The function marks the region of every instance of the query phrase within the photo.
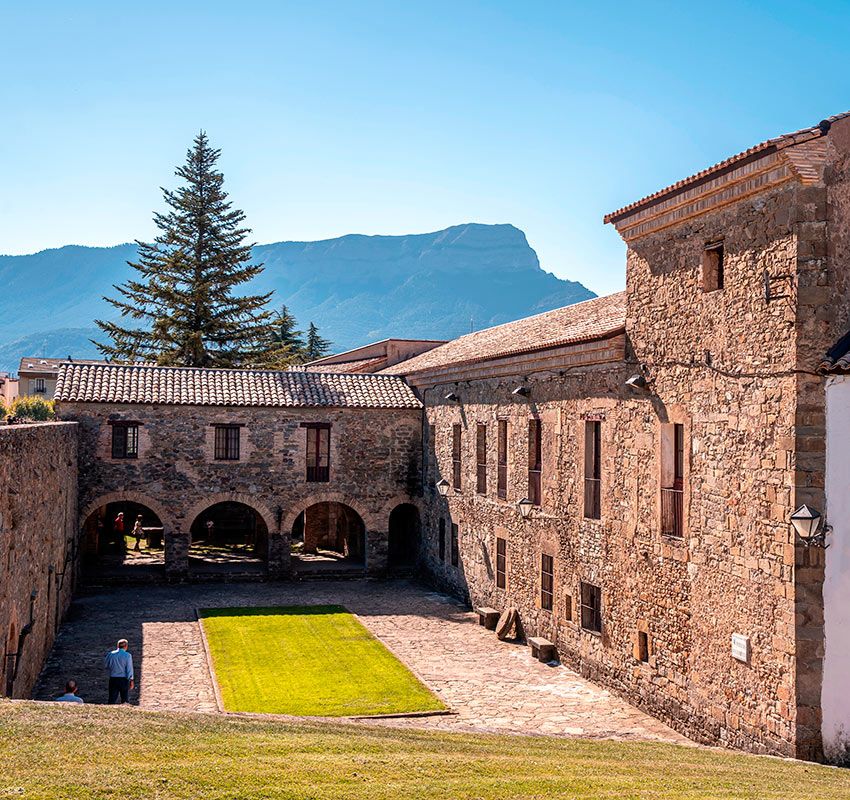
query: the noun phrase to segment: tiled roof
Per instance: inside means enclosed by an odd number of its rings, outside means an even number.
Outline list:
[[[339,374],[350,373],[370,373],[379,371],[386,366],[387,360],[386,356],[380,356],[375,358],[363,359],[349,361],[337,363],[321,364],[307,364],[302,367],[295,369],[302,369],[309,372],[319,372]]]
[[[307,372],[112,365],[91,365],[65,363],[60,366],[55,399],[61,402],[77,402],[225,406],[392,408],[420,408],[421,404],[410,387],[399,378],[381,375],[353,375]]]
[[[615,294],[597,298],[468,334],[406,361],[385,369],[382,373],[407,375],[443,367],[492,360],[606,337],[623,331],[625,326],[626,302],[625,291]]]
[[[650,205],[665,197],[675,194],[689,187],[707,180],[714,175],[752,157],[785,148],[825,136],[828,132],[832,123],[850,116],[850,112],[845,112],[826,119],[814,126],[773,138],[760,143],[699,172],[606,215],[603,219],[605,223],[613,222],[635,211],[639,208]]]
[[[830,349],[818,367],[818,371],[824,374],[846,374],[850,373],[850,332],[848,332]]]

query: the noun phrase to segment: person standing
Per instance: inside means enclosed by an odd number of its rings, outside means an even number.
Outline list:
[[[77,690],[77,683],[73,679],[66,682],[65,690],[65,694],[55,698],[55,702],[68,702],[80,704],[84,703],[84,700],[76,694]]]
[[[120,639],[115,650],[110,651],[105,658],[105,668],[109,671],[108,704],[117,704],[120,696],[120,703],[128,702],[129,691],[134,688],[134,674],[132,657],[128,650],[128,639]]]
[[[125,547],[124,534],[125,529],[124,516],[124,512],[119,512],[116,517],[113,523],[113,532],[115,536],[115,542],[118,547],[119,552],[123,552]]]
[[[132,533],[135,539],[134,551],[140,551],[140,544],[141,540],[144,536],[144,530],[142,526],[142,515],[138,515],[135,522]]]

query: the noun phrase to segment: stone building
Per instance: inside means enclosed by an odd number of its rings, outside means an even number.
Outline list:
[[[326,356],[306,364],[301,368],[307,371],[355,373],[376,373],[445,343],[445,340],[418,340],[391,338],[340,353]]]
[[[28,698],[75,589],[77,556],[77,432],[74,424],[43,423],[0,427],[0,659],[0,696]]]
[[[761,144],[607,216],[628,244],[626,292],[462,337],[387,370],[405,376],[425,403],[428,462],[424,565],[435,581],[481,605],[518,608],[524,633],[551,638],[565,661],[701,741],[806,758],[821,756],[825,731],[832,759],[847,757],[835,731],[850,729],[850,713],[824,681],[824,652],[836,654],[830,674],[847,676],[850,654],[845,643],[824,638],[824,563],[838,551],[804,546],[796,539],[789,515],[802,504],[825,510],[825,387],[817,367],[830,345],[848,329],[850,218],[850,119],[845,115]],[[844,575],[830,596],[833,607],[850,604]]]
[[[192,542],[242,544],[273,576],[290,574],[291,537],[300,538],[308,555],[323,550],[347,565],[379,573],[394,565],[387,558],[416,549],[415,543],[395,540],[418,536],[418,511],[411,493],[419,488],[421,451],[421,404],[409,387],[399,378],[385,376],[105,365],[64,364],[60,370],[56,394],[60,418],[80,423],[80,525],[84,532],[84,549],[91,557],[101,551],[117,511],[126,515],[123,533],[128,534],[136,513],[164,539],[164,570],[173,577],[189,574]]]

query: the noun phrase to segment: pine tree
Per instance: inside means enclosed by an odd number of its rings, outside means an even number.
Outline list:
[[[168,212],[154,214],[154,221],[160,232],[152,243],[138,242],[138,261],[129,263],[139,276],[115,287],[119,298],[104,298],[126,318],[139,322],[137,328],[99,320],[95,321],[112,343],[95,343],[103,355],[120,360],[154,360],[161,365],[237,367],[251,362],[266,348],[271,332],[271,313],[265,308],[272,294],[236,296],[232,290],[259,275],[263,265],[251,264],[251,245],[244,241],[250,230],[241,227],[246,215],[233,207],[223,187],[223,174],[214,168],[221,152],[210,147],[207,136],[202,130],[187,153],[187,162],[174,173],[186,183],[175,191],[162,190]]]
[[[321,337],[319,334],[317,326],[312,322],[310,322],[308,330],[305,352],[305,358],[306,362],[314,361],[328,354],[332,345],[330,341]]]
[[[272,325],[272,332],[270,338],[270,344],[266,353],[261,357],[261,364],[267,367],[279,369],[303,362],[304,358],[305,348],[302,331],[296,329],[297,322],[286,305],[282,305],[279,311],[275,313]]]

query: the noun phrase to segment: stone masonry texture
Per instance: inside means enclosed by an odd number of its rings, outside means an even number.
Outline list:
[[[28,697],[72,597],[76,579],[77,493],[77,432],[74,424],[43,423],[30,425],[0,426],[0,657],[0,694],[18,698]]]

